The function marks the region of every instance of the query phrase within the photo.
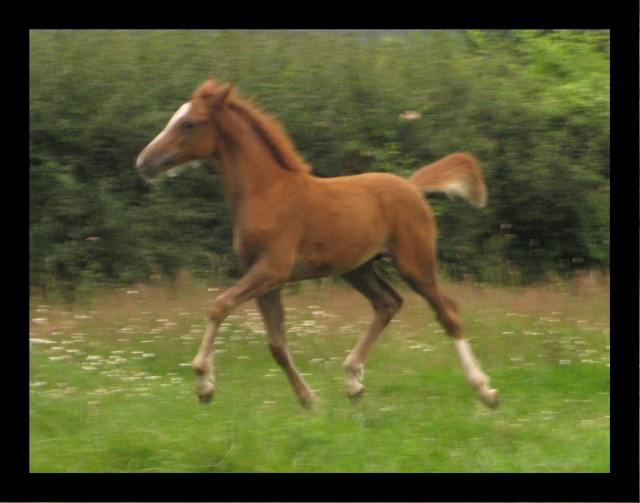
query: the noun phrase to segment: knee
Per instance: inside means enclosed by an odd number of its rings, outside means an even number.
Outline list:
[[[214,323],[221,323],[230,313],[232,309],[232,306],[222,298],[219,298],[215,300],[213,305],[209,311],[208,316],[209,320]]]

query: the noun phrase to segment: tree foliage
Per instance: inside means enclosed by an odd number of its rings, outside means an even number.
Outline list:
[[[243,96],[255,96],[260,104],[278,117],[318,176],[335,176],[366,171],[389,171],[404,175],[424,164],[455,151],[470,151],[481,161],[489,190],[489,207],[479,212],[457,202],[431,201],[440,222],[439,255],[448,274],[494,281],[531,281],[575,267],[609,267],[609,32],[601,30],[404,31],[158,30],[53,31],[35,30],[30,35],[30,285],[75,294],[96,283],[126,283],[173,277],[182,266],[207,276],[234,274],[231,264],[231,230],[217,176],[205,164],[149,187],[133,171],[136,154],[155,136],[175,110],[208,74],[237,84]]]

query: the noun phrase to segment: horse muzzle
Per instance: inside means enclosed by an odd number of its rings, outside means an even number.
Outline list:
[[[136,161],[135,168],[145,179],[150,180],[156,178],[165,171],[173,167],[171,156],[164,155],[162,152],[156,151],[151,151],[147,152],[143,150],[138,157]]]

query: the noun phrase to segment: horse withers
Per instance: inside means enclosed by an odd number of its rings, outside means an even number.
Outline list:
[[[486,204],[486,189],[481,172],[474,158],[467,153],[455,153],[420,169],[407,179],[388,173],[370,173],[332,178],[319,178],[311,175],[311,168],[298,153],[290,138],[276,120],[251,103],[240,98],[231,84],[220,84],[210,77],[195,90],[190,100],[181,106],[164,129],[138,156],[136,167],[145,178],[153,178],[187,162],[200,159],[206,160],[219,172],[233,224],[233,248],[245,273],[239,281],[216,298],[209,312],[206,330],[199,350],[192,363],[196,378],[196,392],[202,402],[209,402],[214,395],[213,345],[219,327],[232,310],[243,302],[255,298],[265,322],[269,347],[274,358],[286,374],[301,404],[310,408],[317,399],[295,367],[285,337],[281,287],[291,281],[339,275],[369,300],[375,313],[373,322],[344,361],[345,381],[348,396],[354,401],[362,397],[364,360],[378,337],[402,305],[402,296],[376,272],[375,261],[382,256],[390,256],[407,284],[428,301],[448,334],[452,337],[468,381],[484,403],[491,407],[498,406],[498,395],[481,369],[465,339],[455,303],[443,294],[436,278],[435,219],[422,193],[441,192],[462,197],[478,208]]]

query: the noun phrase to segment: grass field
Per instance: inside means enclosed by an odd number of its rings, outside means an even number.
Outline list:
[[[253,303],[241,305],[222,328],[215,346],[217,390],[213,403],[202,407],[195,396],[190,365],[204,330],[204,315],[217,291],[190,284],[171,294],[162,289],[117,290],[85,306],[46,305],[32,298],[30,309],[30,472],[609,472],[609,291],[606,282],[587,293],[576,293],[560,286],[511,290],[467,284],[445,284],[447,293],[457,300],[471,346],[503,399],[497,411],[484,409],[466,383],[453,346],[420,298],[403,289],[405,304],[366,361],[364,400],[354,407],[345,396],[341,362],[363,332],[372,314],[366,301],[342,283],[327,282],[309,284],[285,296],[289,344],[297,365],[320,399],[318,411],[302,410],[267,348],[261,320]]]

